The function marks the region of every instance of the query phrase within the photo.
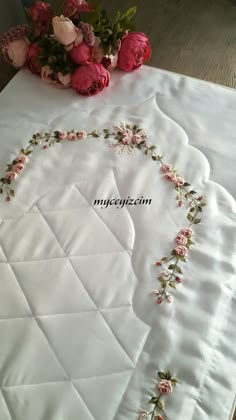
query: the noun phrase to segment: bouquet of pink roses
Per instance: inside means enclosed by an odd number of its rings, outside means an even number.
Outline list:
[[[118,11],[113,22],[110,21],[106,12],[101,6],[94,6],[84,0],[66,0],[55,11],[50,4],[44,1],[38,1],[27,10],[29,24],[16,26],[5,33],[0,40],[0,46],[5,60],[16,68],[20,68],[26,65],[32,73],[41,76],[42,80],[55,86],[64,89],[72,86],[77,92],[83,95],[94,95],[109,85],[111,71],[117,67],[124,71],[132,71],[138,68],[151,57],[151,47],[147,36],[141,32],[132,32],[133,26],[133,18],[136,12],[136,7],[131,8],[122,14]]]

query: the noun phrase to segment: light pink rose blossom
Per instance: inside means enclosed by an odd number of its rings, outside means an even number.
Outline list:
[[[171,171],[172,169],[172,165],[170,164],[163,164],[161,167],[161,169],[163,173],[167,173]]]
[[[52,23],[54,34],[55,37],[58,42],[65,46],[68,46],[73,43],[76,39],[78,34],[78,30],[70,19],[65,17],[62,14],[61,17],[57,16],[52,19]]]
[[[139,144],[142,140],[141,136],[137,134],[134,134],[131,139],[133,144]]]
[[[159,295],[160,294],[159,290],[155,289],[152,293],[155,295]]]
[[[125,144],[130,144],[132,141],[133,132],[129,129],[125,129],[127,130],[124,130],[123,135],[124,135],[122,139],[122,143]]]
[[[66,139],[68,135],[67,131],[60,131],[59,136],[59,137],[61,140],[65,140]]]
[[[187,248],[183,245],[178,245],[175,249],[176,254],[179,256],[185,256],[187,253]]]
[[[181,245],[186,245],[187,243],[187,239],[184,235],[180,234],[178,234],[178,236],[176,238],[176,242]]]
[[[160,297],[162,296],[158,297],[157,302],[157,304],[161,304],[163,301],[162,297]]]
[[[139,420],[146,420],[147,418],[147,414],[149,413],[145,412],[142,412],[140,415]]]
[[[169,174],[168,172],[165,176],[166,179],[171,182],[175,182],[176,178],[176,177],[175,173],[171,172]]]
[[[76,133],[77,137],[79,140],[82,140],[86,139],[87,135],[87,132],[83,131],[80,131]]]
[[[165,277],[169,275],[168,271],[163,271],[160,273],[160,277],[161,276]]]
[[[24,168],[24,165],[20,163],[16,163],[18,164],[14,165],[13,170],[15,172],[18,174],[21,174],[19,173],[23,172]]]
[[[178,203],[179,207],[183,207],[184,205],[184,203],[181,199]]]
[[[185,181],[184,179],[180,177],[176,177],[175,183],[177,187],[180,187],[184,185]]]
[[[163,380],[160,381],[157,386],[158,390],[161,394],[168,394],[172,393],[173,390],[171,381],[163,379]]]
[[[169,303],[172,303],[173,301],[173,299],[171,295],[167,295],[166,297],[166,301]]]
[[[73,141],[77,140],[77,136],[76,133],[69,133],[67,137],[67,138],[69,141]]]
[[[28,157],[25,155],[22,155],[18,156],[15,160],[16,162],[24,165],[27,161],[28,163]]]
[[[183,229],[182,229],[180,233],[186,237],[189,238],[192,236],[193,232],[194,231],[190,228],[188,227]]]
[[[18,175],[17,174],[17,173],[13,171],[9,171],[5,173],[5,178],[10,181],[12,181],[16,179]]]

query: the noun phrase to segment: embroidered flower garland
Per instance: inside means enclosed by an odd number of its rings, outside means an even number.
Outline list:
[[[106,128],[100,133],[96,129],[88,133],[84,131],[55,131],[52,133],[37,133],[33,135],[26,149],[21,149],[20,153],[11,163],[7,165],[5,176],[0,179],[0,195],[5,195],[6,201],[10,201],[14,195],[14,191],[10,186],[24,170],[29,157],[35,148],[40,146],[44,150],[64,141],[79,141],[84,140],[90,136],[94,138],[103,137],[111,140],[109,145],[120,153],[126,153],[131,154],[135,148],[143,151],[145,155],[149,156],[161,166],[161,171],[164,175],[165,179],[173,184],[177,193],[176,199],[179,207],[190,207],[187,216],[189,221],[189,225],[181,230],[175,239],[176,243],[176,247],[172,250],[169,256],[165,256],[155,263],[159,267],[166,265],[158,277],[161,286],[160,290],[154,290],[153,295],[157,298],[156,302],[160,305],[163,301],[170,303],[174,300],[168,292],[169,288],[176,289],[176,286],[182,282],[182,270],[179,264],[187,262],[188,252],[193,244],[193,226],[200,223],[199,213],[201,213],[206,202],[203,196],[198,196],[196,191],[192,189],[190,184],[185,181],[171,165],[163,162],[163,156],[156,153],[154,146],[147,143],[148,136],[146,132],[137,125],[132,126],[126,123],[122,122],[114,126],[112,131]]]
[[[181,382],[177,378],[173,377],[170,370],[166,372],[158,372],[158,375],[161,380],[157,383],[156,390],[156,395],[151,398],[148,403],[154,405],[153,409],[150,411],[143,411],[140,416],[138,420],[148,420],[146,419],[155,420],[165,420],[163,413],[165,410],[165,402],[163,397],[170,395],[173,391],[175,386]]]

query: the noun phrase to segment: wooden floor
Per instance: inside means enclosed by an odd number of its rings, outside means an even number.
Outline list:
[[[137,29],[145,32],[150,36],[153,52],[149,65],[221,84],[232,87],[236,87],[236,0],[101,0],[102,4],[107,8],[110,13],[117,9],[124,10],[128,7],[137,4],[138,10],[136,21]],[[0,62],[0,90],[4,87],[16,72],[4,64],[1,57]]]

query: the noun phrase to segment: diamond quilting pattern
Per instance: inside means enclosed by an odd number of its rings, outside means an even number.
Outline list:
[[[0,275],[10,279],[4,290],[7,309],[11,301],[14,305],[14,312],[0,312],[5,319],[0,322],[0,333],[5,343],[0,349],[0,360],[3,367],[1,377],[4,410],[15,420],[44,420],[104,419],[104,403],[106,399],[106,412],[109,419],[114,417],[139,355],[145,342],[149,327],[141,322],[132,309],[132,299],[137,283],[136,279],[131,267],[130,256],[119,237],[119,222],[126,220],[127,227],[131,220],[125,208],[119,211],[115,220],[114,235],[110,218],[108,224],[105,219],[110,215],[100,217],[90,206],[77,186],[68,186],[43,197],[32,210],[19,219],[4,221],[0,227],[0,236],[3,248],[3,259],[8,262],[0,264]],[[87,395],[88,390],[96,389],[96,380],[99,385],[99,398]],[[124,332],[131,329],[135,330],[135,336],[130,339]],[[107,400],[108,389],[117,391],[115,395]],[[15,232],[11,237],[7,236],[9,232]],[[127,232],[134,231],[132,225]],[[128,246],[130,251],[130,237]]]

